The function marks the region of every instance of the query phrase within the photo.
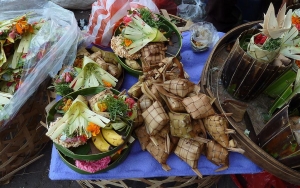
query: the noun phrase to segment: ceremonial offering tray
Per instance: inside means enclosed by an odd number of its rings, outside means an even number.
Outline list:
[[[99,87],[92,87],[90,88],[82,89],[65,96],[56,102],[49,111],[47,118],[48,131],[47,135],[54,141],[55,148],[59,150],[62,160],[72,169],[80,173],[99,173],[110,169],[114,167],[124,159],[128,154],[131,143],[134,139],[130,136],[133,129],[130,120],[119,118],[116,115],[114,121],[112,117],[100,109],[105,105],[104,108],[110,109],[108,105],[112,105],[112,102],[108,103],[109,102],[104,103],[103,101],[125,101],[125,105],[126,100],[122,98],[124,95],[116,90],[111,88]],[[86,110],[82,111],[82,114],[88,114],[82,118],[87,118],[88,125],[84,125],[85,120],[80,117],[75,117],[77,113],[76,110],[71,113],[72,105],[76,105],[80,97],[85,97],[89,101],[89,106],[93,111]],[[60,122],[59,118],[64,118],[67,122],[70,118],[79,121],[79,119],[85,128],[76,128],[74,133],[69,133],[69,130],[73,130],[72,126],[78,126],[76,125],[72,125],[72,122],[68,123],[68,128],[57,136],[53,136],[57,130],[61,128],[65,122],[57,127],[54,131],[51,128]],[[90,171],[77,167],[78,163],[84,161],[97,161],[105,159],[105,158],[109,157],[107,167]],[[62,117],[61,112],[61,107],[64,103],[63,111],[68,102],[64,102],[72,99],[72,104]],[[93,121],[98,122],[100,117],[104,123],[107,119],[111,120],[104,125],[93,123]],[[88,136],[90,129],[93,136]],[[111,96],[116,97],[111,99],[107,96]],[[83,107],[77,105],[79,110]],[[96,112],[94,116],[92,112]],[[78,139],[83,140],[84,141],[78,141]],[[95,117],[97,119],[90,119]],[[97,111],[99,107],[100,111]]]

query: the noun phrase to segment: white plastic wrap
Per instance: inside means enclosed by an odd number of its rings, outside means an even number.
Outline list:
[[[217,31],[213,24],[208,22],[197,22],[197,23],[192,24],[190,28],[192,40],[193,40],[202,44],[202,46],[212,47],[219,39],[219,36]]]
[[[42,19],[46,21],[32,40],[30,44],[23,69],[23,74],[21,78],[22,85],[14,94],[9,104],[5,105],[3,109],[0,112],[0,128],[8,122],[18,111],[25,103],[28,99],[37,89],[42,82],[49,76],[54,77],[61,68],[63,64],[68,65],[72,64],[75,58],[78,44],[83,41],[84,36],[78,27],[73,12],[65,9],[47,0],[0,0],[0,20],[10,19],[30,12],[31,14],[28,22],[31,23]]]

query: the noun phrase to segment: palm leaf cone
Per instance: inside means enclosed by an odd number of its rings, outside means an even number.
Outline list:
[[[131,87],[127,92],[130,97],[137,99],[141,97],[143,93],[142,94],[141,87],[141,81],[136,82],[134,85],[131,86]]]
[[[169,117],[165,111],[162,105],[157,101],[155,101],[147,110],[142,113],[147,131],[149,135],[156,135],[165,125],[169,123]]]
[[[204,119],[204,125],[207,131],[212,137],[217,142],[224,147],[227,148],[229,147],[229,133],[233,133],[234,131],[235,130],[228,129],[228,123],[227,119],[223,116],[217,114],[215,115],[209,116],[205,118]]]
[[[208,160],[209,160],[213,163],[219,166],[221,165],[223,166],[216,170],[216,172],[220,171],[225,170],[229,167],[229,153],[226,148],[225,148],[218,143],[212,140],[207,143],[206,144],[206,152],[205,154]]]
[[[142,114],[142,112],[140,108],[138,102],[137,104],[137,109],[136,107],[137,113],[137,117],[134,119],[133,123],[134,129],[142,125],[144,121]]]
[[[203,138],[207,138],[207,135],[206,130],[203,123],[202,119],[192,119],[192,122],[193,132],[195,135],[196,136],[202,137]]]
[[[141,56],[140,58],[142,62],[145,62],[151,66],[154,66],[162,62],[162,61],[165,57],[165,52],[167,48],[165,46],[163,42],[152,42],[150,43],[149,43],[140,50],[141,54]]]
[[[195,84],[188,80],[183,78],[175,78],[177,79],[169,80],[166,81],[162,84],[158,84],[162,86],[163,86],[164,89],[176,95],[181,97],[185,97],[186,95],[192,91],[193,91],[194,87]]]
[[[186,113],[182,113],[170,112],[168,113],[170,120],[170,131],[172,136],[175,136],[185,138],[191,138],[192,135],[190,134],[193,129],[190,115]]]
[[[176,148],[175,149],[174,153],[180,158],[188,164],[188,165],[192,167],[192,169],[198,176],[202,178],[202,175],[198,169],[198,161],[200,157],[201,152],[204,146],[204,144],[194,140],[186,138],[180,138]]]
[[[187,97],[183,99],[182,103],[184,104],[186,111],[190,114],[193,119],[197,119],[204,118],[211,115],[215,114],[215,112],[211,104],[212,100],[211,98],[210,98],[206,95],[202,93],[200,93],[196,95],[191,97]]]
[[[139,127],[134,130],[141,146],[141,148],[144,152],[146,150],[146,146],[150,143],[150,137],[146,130],[146,127],[145,126],[141,126]]]
[[[174,94],[168,92],[161,86],[155,85],[155,88],[156,86],[158,92],[159,92],[161,97],[165,102],[170,110],[176,112],[186,112],[185,107],[184,107],[182,102],[182,98],[174,95]]]
[[[171,169],[166,163],[167,160],[171,150],[173,149],[174,145],[170,140],[169,137],[164,138],[159,135],[153,135],[155,136],[151,136],[154,138],[155,142],[151,141],[149,143],[146,147],[147,151],[161,164],[163,169],[167,171]],[[165,148],[168,147],[170,148]],[[168,141],[168,145],[167,143]]]
[[[146,111],[148,107],[149,108],[153,103],[153,102],[147,95],[143,94],[139,99],[138,101],[139,105],[140,108],[142,112]]]

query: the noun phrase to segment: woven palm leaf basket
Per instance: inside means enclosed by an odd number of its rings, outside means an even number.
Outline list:
[[[42,157],[43,155],[40,153],[49,140],[47,136],[45,136],[46,131],[45,127],[41,126],[41,121],[45,122],[45,107],[49,104],[50,98],[47,92],[47,88],[49,84],[50,79],[47,79],[42,83],[38,89],[24,104],[17,113],[15,117],[6,124],[4,129],[0,131],[0,185],[8,183],[15,173]]]

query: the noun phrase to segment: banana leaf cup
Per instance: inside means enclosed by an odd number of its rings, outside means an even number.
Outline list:
[[[167,57],[176,57],[180,55],[180,51],[182,46],[182,38],[181,33],[177,30],[176,26],[161,15],[157,14],[159,18],[164,24],[165,25],[160,28],[157,29],[164,29],[168,30],[161,33],[163,33],[165,37],[169,39],[168,43],[172,43],[172,45],[167,45],[167,49],[165,53],[166,58]],[[123,58],[119,56],[117,56],[119,62],[125,70],[126,70],[131,74],[137,77],[143,74],[143,70],[138,70],[131,67],[125,62],[126,58]],[[114,36],[117,36],[121,34],[122,30],[122,26],[119,26],[115,31]],[[142,63],[140,59],[137,59],[136,62],[142,67]]]
[[[131,134],[133,130],[133,126],[130,122],[126,122],[127,125],[122,131],[118,132],[122,137],[124,141],[123,144],[121,144],[106,152],[92,152],[92,148],[91,145],[87,144],[82,145],[77,147],[72,147],[68,148],[64,147],[63,146],[56,143],[54,143],[55,147],[65,156],[69,157],[73,159],[84,160],[98,160],[104,158],[102,157],[110,156],[117,152],[121,150],[126,146],[128,142],[131,137]],[[55,103],[49,111],[46,119],[48,126],[50,122],[54,121],[57,114],[58,114],[57,105],[59,105],[61,100],[65,98],[75,98],[79,95],[85,96],[86,97],[90,97],[95,95],[106,89],[105,87],[92,87],[90,88],[82,89],[67,95]],[[114,89],[110,88],[111,91],[115,94],[119,94],[120,92]]]

